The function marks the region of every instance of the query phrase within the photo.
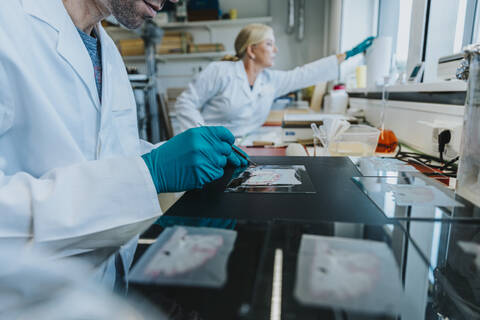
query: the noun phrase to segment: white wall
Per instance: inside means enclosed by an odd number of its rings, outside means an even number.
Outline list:
[[[378,9],[377,0],[343,0],[342,7],[342,21],[340,47],[341,53],[349,50],[369,36],[376,36]],[[355,72],[356,65],[364,64],[363,55],[359,55],[350,59],[342,64],[340,70],[341,74],[340,79],[342,82],[346,82],[349,75]]]
[[[286,34],[287,18],[287,0],[270,0],[271,15],[273,18],[272,26],[275,32],[277,44],[280,51],[274,68],[284,70],[296,67],[323,57],[324,47],[324,21],[326,14],[327,0],[306,0],[305,7],[306,14],[305,21],[305,37],[303,41],[299,42],[296,38],[296,31],[290,35]]]
[[[427,0],[414,0],[412,3],[412,12],[410,30],[410,35],[408,56],[406,72],[409,73],[412,71],[415,65],[422,61],[423,45],[424,44],[425,30],[426,13],[427,5]]]
[[[340,50],[344,51],[349,50],[367,37],[376,35],[376,28],[377,24],[375,20],[377,16],[374,11],[377,9],[376,0],[343,0],[342,13],[342,33]]]
[[[440,57],[450,55],[454,53],[454,45],[458,8],[458,1],[444,0],[433,0],[431,3],[429,21],[425,62],[425,67],[424,82],[433,82],[437,81],[437,70],[438,60]]]
[[[379,7],[380,11],[379,28],[379,36],[390,37],[392,38],[392,52],[396,52],[397,38],[398,28],[399,22],[400,0],[380,0]]]
[[[460,148],[463,120],[464,106],[460,105],[450,105],[388,100],[385,115],[385,128],[393,130],[399,141],[415,149],[430,155],[438,157],[438,148],[434,142],[434,127],[450,129],[452,133],[452,140],[447,146],[447,158],[451,159],[458,156]],[[383,105],[381,100],[374,100],[359,98],[350,98],[350,106],[355,109],[364,109],[367,122],[378,128],[381,128],[381,113]]]

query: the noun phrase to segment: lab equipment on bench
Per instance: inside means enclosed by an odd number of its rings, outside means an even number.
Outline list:
[[[311,181],[305,166],[303,165],[260,165],[260,166],[248,168],[239,175],[230,181],[225,192],[232,193],[315,193],[315,189]]]
[[[456,74],[458,68],[462,62],[465,56],[463,52],[458,53],[443,57],[438,58],[437,73],[437,81],[444,81],[455,80],[457,79]]]
[[[285,150],[285,155],[288,156],[309,156],[309,155],[305,146],[299,143],[289,143],[286,149]]]
[[[391,153],[395,152],[398,146],[398,140],[396,136],[392,130],[383,129],[381,131],[378,143],[376,150],[376,152],[383,153]]]
[[[391,176],[396,177],[402,172],[418,172],[418,170],[413,166],[395,158],[385,157],[387,158],[375,157],[349,157],[352,162],[356,165],[357,169],[361,172],[363,176]]]
[[[421,82],[424,71],[424,62],[419,62],[421,63],[416,64],[412,70],[411,74],[409,75],[408,82],[413,83],[417,83]]]
[[[374,155],[380,133],[379,129],[366,125],[354,125],[349,127],[346,131],[337,137],[334,141],[329,143],[329,151],[332,156],[369,156]]]
[[[345,89],[345,85],[339,84],[334,86],[332,91],[327,94],[324,98],[324,112],[328,114],[345,114],[348,104],[348,95]]]
[[[460,153],[460,159],[457,184],[457,193],[479,206],[480,204],[480,109],[480,44],[468,46],[465,50],[466,63],[462,65],[463,71],[458,75],[464,79],[468,79],[467,95],[465,108],[462,141]]]
[[[464,58],[464,53],[458,53],[456,54],[447,56],[439,58],[438,62],[437,71],[437,78],[439,81],[452,80],[456,80],[456,73],[457,69],[461,63]]]
[[[371,199],[387,218],[393,218],[401,220],[426,219],[446,220],[451,219],[470,219],[466,216],[463,216],[459,214],[455,214],[455,208],[465,207],[466,201],[455,196],[454,192],[446,187],[445,185],[420,173],[410,172],[397,172],[397,176],[392,175],[353,177],[352,180],[360,189],[364,193]],[[443,210],[436,210],[441,207]]]
[[[379,37],[375,39],[372,45],[367,51],[366,57],[367,69],[367,87],[370,88],[374,87],[378,84],[382,84],[385,77],[390,75],[390,69],[392,57],[392,38],[388,37]]]
[[[312,122],[311,127],[314,133],[314,146],[317,138],[321,143],[324,150],[328,154],[329,147],[331,142],[333,142],[341,135],[350,128],[350,124],[348,121],[341,119],[326,119],[323,124],[319,127],[315,126],[317,125]]]
[[[323,145],[324,155],[335,156],[372,156],[375,151],[380,133],[379,129],[365,125],[350,125],[347,121],[335,119],[337,120],[329,120],[325,121],[324,125],[319,128],[314,128],[314,124],[312,124],[312,128],[314,131],[314,138],[318,139],[321,143]]]
[[[356,84],[357,88],[366,88],[367,86],[367,66],[365,65],[359,65],[361,66],[357,66],[355,72],[356,70],[355,76],[356,74]]]
[[[296,142],[300,140],[307,140],[312,139],[312,135],[311,124],[322,125],[326,119],[337,119],[346,120],[351,123],[356,123],[357,121],[355,118],[344,115],[338,114],[308,113],[310,114],[290,114],[286,113],[283,118],[282,125],[282,138],[283,142]]]
[[[385,119],[387,110],[389,93],[387,89],[390,83],[390,77],[385,75],[384,80],[382,87],[382,105],[380,119],[381,126],[380,127],[380,138],[376,150],[378,152],[387,153],[391,153],[396,151],[398,145],[398,141],[393,131],[385,129]],[[418,74],[418,69],[415,73],[415,70],[414,73]]]

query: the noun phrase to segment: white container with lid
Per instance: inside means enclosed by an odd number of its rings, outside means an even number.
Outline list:
[[[345,114],[348,104],[348,95],[345,89],[345,86],[340,84],[334,86],[331,92],[325,96],[324,101],[324,113],[333,114]]]

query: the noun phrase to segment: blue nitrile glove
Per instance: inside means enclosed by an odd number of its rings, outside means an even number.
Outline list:
[[[202,187],[206,184],[223,176],[224,172],[223,168],[226,166],[227,162],[237,167],[247,165],[247,161],[234,153],[231,146],[234,142],[235,138],[229,130],[223,127],[201,127],[190,129],[174,137],[159,147],[142,156],[149,170],[157,192],[173,192],[184,191]]]
[[[246,168],[248,165],[248,161],[244,158],[240,156],[232,150],[232,153],[227,157],[228,163],[235,167]],[[241,148],[237,147],[235,148],[240,152],[247,158],[249,158],[249,157]]]
[[[346,58],[344,59],[347,59],[367,50],[373,43],[375,37],[369,37],[363,41],[359,44],[350,50],[346,52]]]

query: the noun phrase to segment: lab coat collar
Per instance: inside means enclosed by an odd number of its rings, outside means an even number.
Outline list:
[[[64,6],[61,0],[47,0],[43,1],[33,0],[23,0],[24,11],[36,18],[45,22],[58,32],[57,52],[67,61],[81,79],[89,91],[90,96],[97,110],[100,110],[100,100],[98,96],[95,80],[93,74],[93,70],[92,63],[85,46],[74,24]]]
[[[242,82],[242,89],[247,96],[251,98],[253,97],[253,91],[250,87],[248,80],[248,78],[243,61],[239,60],[239,61],[235,62],[235,74]],[[255,81],[254,87],[255,89],[258,79],[257,77],[256,83]]]
[[[113,90],[110,75],[112,72],[112,62],[110,61],[112,52],[117,50],[113,42],[99,22],[97,29],[97,33],[100,40],[101,48],[102,70],[102,109],[110,100],[110,96]]]
[[[235,74],[238,78],[243,79],[248,82],[248,80],[244,64],[242,60],[241,60],[234,62],[235,64]]]

